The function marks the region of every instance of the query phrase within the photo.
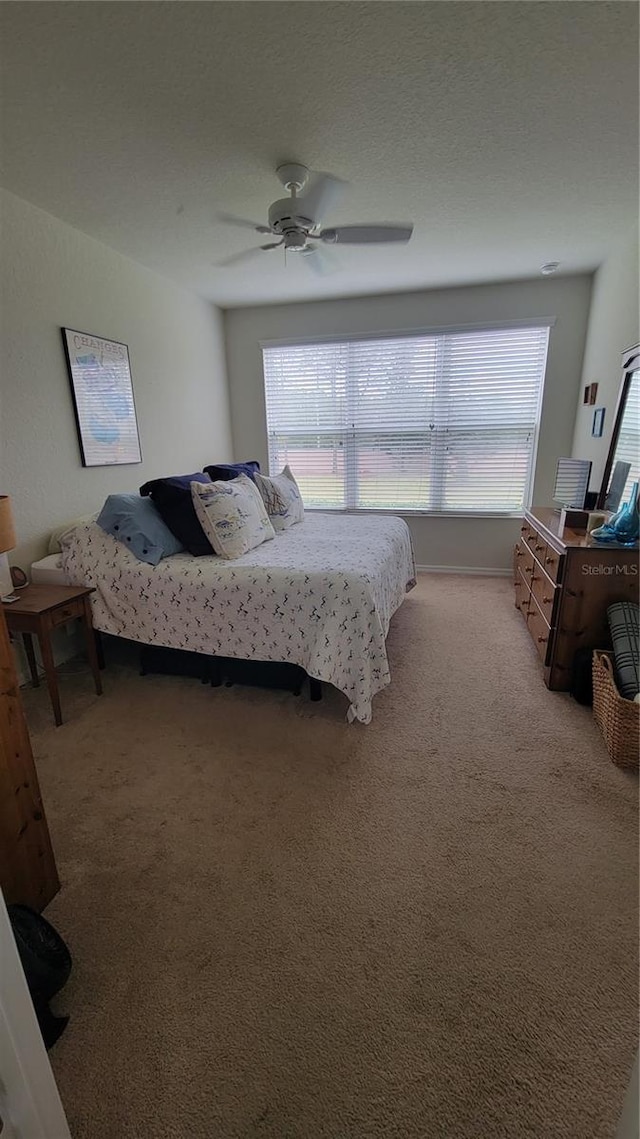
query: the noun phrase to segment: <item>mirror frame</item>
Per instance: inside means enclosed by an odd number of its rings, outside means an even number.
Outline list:
[[[617,446],[630,386],[632,373],[640,369],[640,345],[635,345],[623,353],[622,360],[623,378],[617,403],[612,433],[601,485],[596,504],[597,509],[603,509],[606,498]]]

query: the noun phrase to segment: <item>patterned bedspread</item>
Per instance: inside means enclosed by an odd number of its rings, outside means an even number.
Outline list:
[[[237,658],[292,662],[303,667],[310,676],[334,685],[351,701],[347,719],[370,722],[373,696],[391,682],[385,642],[390,620],[416,579],[410,532],[405,522],[397,517],[306,513],[305,520],[236,560],[228,561],[215,556],[196,558],[184,552],[165,559],[156,567],[145,564],[94,523],[78,526],[67,539],[61,554],[65,572],[71,583],[95,586],[92,602],[95,627],[101,631],[145,643]]]

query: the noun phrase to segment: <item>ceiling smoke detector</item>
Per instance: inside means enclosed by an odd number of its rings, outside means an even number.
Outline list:
[[[552,275],[556,273],[560,266],[560,262],[554,261],[544,263],[540,268],[541,275],[548,276]]]

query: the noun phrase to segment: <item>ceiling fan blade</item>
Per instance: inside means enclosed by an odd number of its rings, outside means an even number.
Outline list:
[[[218,221],[241,228],[249,229],[255,232],[268,234],[272,232],[269,227],[253,221],[225,213],[220,212],[215,215]]]
[[[322,230],[318,236],[318,239],[329,244],[407,243],[411,237],[413,230],[413,225],[409,223],[403,224],[383,224],[379,225],[361,224],[342,226]]]
[[[308,191],[297,199],[298,203],[302,208],[306,216],[310,217],[318,225],[330,211],[339,199],[347,184],[346,182],[330,174],[323,172],[315,172],[312,176]]]
[[[301,255],[302,259],[314,274],[320,276],[325,276],[336,271],[339,267],[337,259],[329,250],[312,244],[307,244]]]
[[[229,267],[244,262],[242,261],[250,260],[261,253],[262,247],[257,246],[232,255],[213,264],[219,267]]]
[[[229,267],[242,262],[246,260],[250,260],[261,252],[277,248],[284,244],[283,240],[279,241],[273,242],[245,250],[214,263],[218,267]]]

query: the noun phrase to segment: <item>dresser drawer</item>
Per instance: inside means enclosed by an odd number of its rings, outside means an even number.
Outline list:
[[[559,575],[559,568],[561,555],[555,550],[547,544],[545,552],[540,559],[545,571],[553,582],[557,582]]]
[[[527,528],[525,533],[522,535],[527,546],[533,551],[537,545],[540,545],[541,541],[537,531],[529,525],[525,524]]]
[[[519,550],[520,556],[518,559],[518,569],[528,583],[530,584],[534,571],[534,567],[535,563],[532,551],[521,541],[519,544]]]
[[[513,565],[514,583],[517,579],[518,571],[522,572],[523,567],[525,563],[524,559],[530,556],[529,551],[525,544],[523,538],[514,546]]]
[[[545,619],[550,626],[553,626],[555,616],[556,600],[559,589],[554,584],[537,565],[531,578],[531,589],[540,610]]]
[[[548,548],[546,543],[540,535],[536,533],[533,537],[533,541],[530,543],[530,547],[536,559],[542,564],[543,564],[548,552]]]
[[[550,650],[551,630],[544,617],[538,608],[537,604],[532,599],[527,616],[527,624],[530,633],[543,664],[547,663]]]
[[[526,620],[526,618],[530,603],[530,588],[529,583],[517,569],[514,583],[515,595],[515,605],[522,613]]]

